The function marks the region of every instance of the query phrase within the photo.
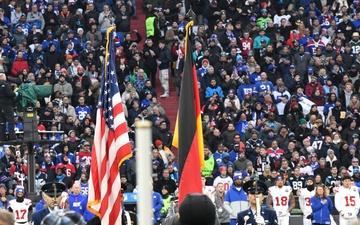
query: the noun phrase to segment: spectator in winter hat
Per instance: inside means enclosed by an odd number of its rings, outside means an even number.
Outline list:
[[[236,223],[237,212],[239,212],[245,210],[248,206],[248,200],[247,202],[245,191],[241,188],[243,185],[243,176],[241,172],[239,171],[235,171],[233,178],[234,185],[229,189],[225,196],[224,203],[224,207],[230,214],[230,224],[235,225]],[[238,198],[234,199],[234,196],[238,196]],[[240,191],[237,190],[240,188]]]
[[[234,163],[231,161],[230,160],[230,155],[226,152],[225,151],[222,155],[222,160],[219,164],[218,166],[221,167],[221,166],[223,167],[227,167],[227,165],[232,164]]]
[[[154,182],[157,182],[160,176],[161,169],[160,166],[160,162],[158,160],[154,160],[152,163],[152,178]]]
[[[348,170],[349,176],[353,176],[355,170],[359,170],[360,169],[359,164],[359,158],[353,158],[351,162],[351,164],[348,168]]]
[[[339,160],[337,158],[333,149],[328,149],[327,151],[326,162],[326,166],[329,168],[333,168],[334,166],[338,167],[339,165]]]

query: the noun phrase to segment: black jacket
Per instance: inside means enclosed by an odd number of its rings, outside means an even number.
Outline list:
[[[55,29],[56,31],[57,26],[59,25],[58,20],[58,16],[55,14],[53,10],[51,11],[46,10],[48,11],[44,12],[43,16],[45,21],[45,27],[52,27],[53,32]],[[52,23],[50,23],[51,18],[52,19],[55,21]]]
[[[120,11],[116,14],[116,18],[115,22],[116,26],[116,30],[123,32],[130,32],[130,25],[131,23],[130,18],[133,14],[133,10],[129,10],[131,11],[125,11],[124,13]],[[124,17],[126,18],[123,18]]]
[[[46,51],[45,55],[46,61],[47,59],[46,64],[46,66],[50,68],[52,70],[54,70],[57,63],[61,63],[60,58],[61,58],[61,54],[60,53],[55,51],[51,52],[50,51]]]
[[[151,69],[155,69],[157,64],[156,63],[156,57],[157,57],[159,53],[158,48],[154,45],[153,44],[150,48],[149,46],[145,44],[143,50],[143,54],[145,63],[145,67]],[[150,50],[154,52],[156,54],[153,56],[151,55]]]
[[[169,68],[170,65],[172,61],[172,58],[169,50],[165,45],[164,48],[159,50],[159,58],[158,60],[162,63],[159,66],[159,68],[160,70]]]
[[[0,80],[0,103],[4,108],[4,106],[8,106],[12,107],[13,103],[14,103],[14,99],[16,95],[12,90],[10,84],[7,82],[3,80]]]
[[[167,185],[169,189],[168,189],[170,194],[174,193],[176,189],[176,184],[174,180],[170,178],[168,179],[161,178],[157,183],[155,188],[154,191],[157,192],[161,193],[162,187],[166,185]]]

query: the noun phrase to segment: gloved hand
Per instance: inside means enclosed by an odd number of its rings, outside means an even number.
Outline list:
[[[265,225],[265,221],[263,217],[261,216],[256,216],[255,219],[255,223],[256,221],[257,225]]]

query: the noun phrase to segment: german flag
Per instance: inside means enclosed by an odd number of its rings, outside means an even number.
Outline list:
[[[178,162],[180,179],[179,186],[179,206],[185,197],[188,193],[202,193],[201,176],[201,170],[204,166],[203,138],[201,122],[200,100],[199,95],[196,72],[192,55],[192,43],[191,34],[188,33],[193,25],[192,21],[186,25],[185,50],[185,62],[182,80],[178,115],[175,128],[173,145],[178,148]]]

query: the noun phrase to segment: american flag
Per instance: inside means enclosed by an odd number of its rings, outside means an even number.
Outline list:
[[[89,194],[88,209],[100,217],[103,224],[121,224],[121,186],[119,172],[119,167],[124,160],[128,159],[131,155],[131,150],[127,131],[127,127],[117,80],[115,65],[115,58],[114,27],[110,27],[107,32],[107,38],[106,55],[103,70],[104,76],[102,80],[97,112],[97,122],[95,130],[94,141],[92,155],[92,163],[89,184]]]

